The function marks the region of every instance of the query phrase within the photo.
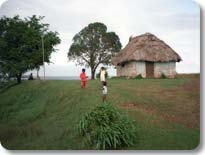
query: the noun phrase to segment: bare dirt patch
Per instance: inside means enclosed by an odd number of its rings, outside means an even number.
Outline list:
[[[158,111],[156,109],[152,109],[141,104],[137,103],[126,103],[121,106],[128,109],[137,109],[143,111],[145,113],[150,113],[154,114],[153,113],[157,116],[159,116],[166,120],[173,121],[177,121],[177,117],[176,117],[173,115],[168,115]]]
[[[146,107],[140,104],[136,103],[124,103],[123,105],[122,103],[122,107],[129,109],[134,109],[132,108],[136,109],[134,108],[139,109],[145,112],[149,112],[149,113],[154,111],[154,110],[148,107]]]
[[[156,108],[156,109],[148,107],[142,104],[136,103],[125,103],[121,105],[123,106],[122,107],[129,110],[129,109],[132,110],[136,109],[141,111],[146,114],[151,114],[155,116],[152,121],[160,125],[160,126],[164,126],[160,120],[162,119],[162,120],[170,122],[178,123],[189,128],[199,128],[199,113],[197,112],[186,112],[185,116],[183,113],[181,115],[180,111],[175,112],[177,113],[166,112],[166,113]],[[154,119],[159,118],[159,120],[154,120]]]

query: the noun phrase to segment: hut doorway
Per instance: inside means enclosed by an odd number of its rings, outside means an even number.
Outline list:
[[[146,62],[146,77],[149,78],[153,78],[154,76],[154,62]]]

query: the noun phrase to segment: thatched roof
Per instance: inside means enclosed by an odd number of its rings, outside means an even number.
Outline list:
[[[182,60],[180,56],[169,46],[163,41],[159,39],[154,35],[150,33],[145,33],[145,34],[131,38],[130,39],[129,43],[126,46],[126,47],[119,52],[118,55],[112,58],[112,62],[115,66],[116,65],[124,63],[131,61],[141,61],[160,62],[168,62],[172,61],[174,62],[178,62]]]

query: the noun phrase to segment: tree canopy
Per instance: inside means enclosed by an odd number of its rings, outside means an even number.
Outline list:
[[[60,43],[60,39],[57,32],[49,31],[49,24],[40,23],[44,17],[38,17],[34,15],[30,17],[22,19],[18,16],[14,16],[13,18],[5,17],[5,16],[0,19],[0,69],[3,74],[7,74],[10,76],[15,76],[20,84],[22,74],[30,70],[35,69],[39,69],[43,63],[42,58],[42,37],[44,38],[45,62],[50,63],[50,59],[51,53],[55,51],[54,46]]]
[[[92,23],[87,26],[84,28],[78,33],[73,37],[73,42],[70,47],[68,54],[69,61],[70,60],[74,60],[79,65],[86,65],[86,66],[91,68],[91,73],[92,77],[90,78],[94,79],[95,75],[95,72],[97,68],[100,64],[109,65],[111,64],[111,60],[112,56],[116,55],[120,50],[122,45],[121,46],[120,40],[118,36],[115,32],[107,32],[107,26],[102,23],[95,22],[97,23]]]

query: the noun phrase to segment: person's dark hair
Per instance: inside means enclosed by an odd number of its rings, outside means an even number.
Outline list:
[[[85,69],[83,67],[82,72],[85,72]]]
[[[105,81],[103,81],[103,86],[106,86],[107,84],[107,82]]]
[[[102,67],[101,66],[101,70],[104,70],[106,68]]]

